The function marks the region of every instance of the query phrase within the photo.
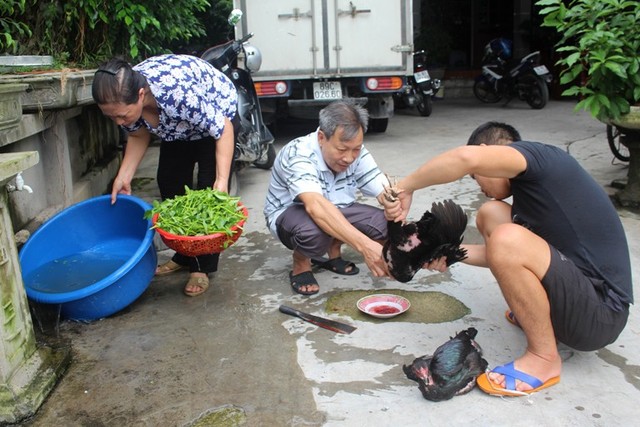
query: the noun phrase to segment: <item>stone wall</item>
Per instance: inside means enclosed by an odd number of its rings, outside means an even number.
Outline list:
[[[9,207],[15,233],[23,229],[32,232],[46,219],[69,205],[106,192],[112,179],[115,175],[120,162],[120,155],[118,149],[120,136],[117,126],[110,120],[104,117],[91,98],[90,89],[94,71],[63,71],[36,75],[0,75],[0,106],[6,96],[1,89],[13,85],[22,85],[26,88],[18,97],[22,112],[17,122],[8,118],[0,117],[0,139],[0,153],[35,151],[39,152],[39,163],[22,173],[24,183],[34,192],[22,191],[9,192]],[[15,99],[5,99],[6,108],[0,108],[0,116],[6,111],[5,115],[15,112]]]

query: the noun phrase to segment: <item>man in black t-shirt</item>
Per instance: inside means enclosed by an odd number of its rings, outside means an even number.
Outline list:
[[[566,152],[556,147],[535,142],[524,142],[514,128],[504,123],[488,122],[474,131],[467,145],[446,152],[430,160],[397,184],[399,201],[385,203],[385,214],[389,220],[403,221],[409,211],[413,192],[427,186],[452,182],[468,174],[475,179],[484,194],[492,199],[481,206],[477,213],[476,225],[484,239],[484,245],[463,245],[469,257],[462,262],[472,265],[489,267],[496,278],[508,306],[507,319],[523,329],[527,339],[527,349],[521,357],[478,377],[478,386],[489,394],[519,396],[530,394],[557,383],[560,379],[561,363],[556,340],[580,351],[596,350],[614,342],[626,324],[633,297],[629,252],[625,234],[617,212],[605,192],[581,166]],[[445,259],[440,259],[423,266],[431,270],[444,271],[446,267]],[[512,205],[502,201],[511,196],[513,201]]]

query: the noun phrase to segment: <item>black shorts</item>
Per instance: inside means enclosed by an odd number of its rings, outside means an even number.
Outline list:
[[[599,349],[614,342],[626,325],[629,312],[627,304],[619,311],[614,310],[607,294],[607,288],[602,280],[588,277],[569,259],[551,246],[551,259],[549,269],[542,280],[542,284],[546,291],[550,304],[552,322],[556,338],[561,342],[577,350],[584,351],[591,351]]]

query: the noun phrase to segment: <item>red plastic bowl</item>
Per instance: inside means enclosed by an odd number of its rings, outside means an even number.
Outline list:
[[[240,221],[231,228],[233,234],[218,233],[204,236],[183,236],[170,233],[159,228],[155,228],[166,245],[178,253],[188,256],[196,256],[217,253],[221,252],[237,241],[243,232],[242,228],[249,213],[242,203],[238,202],[238,206],[240,207],[245,218]],[[159,214],[155,214],[152,219],[152,224],[155,226]]]

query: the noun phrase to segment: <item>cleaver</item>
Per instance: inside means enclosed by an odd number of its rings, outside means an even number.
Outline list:
[[[327,319],[313,315],[305,313],[284,305],[279,306],[280,312],[294,316],[323,328],[340,333],[349,334],[358,328],[344,323],[343,323]]]

